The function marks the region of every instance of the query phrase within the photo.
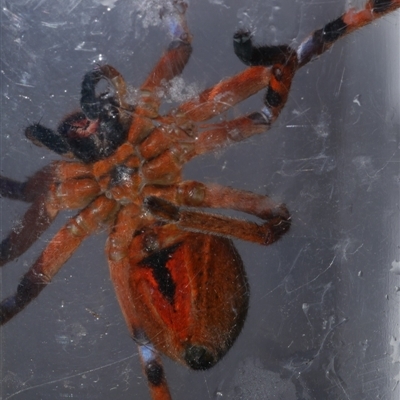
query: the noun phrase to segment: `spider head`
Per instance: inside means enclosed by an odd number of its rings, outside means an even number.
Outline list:
[[[26,137],[39,146],[44,146],[62,155],[72,156],[86,163],[92,163],[110,156],[122,144],[126,141],[134,107],[125,102],[126,90],[125,82],[117,70],[110,66],[106,65],[101,67],[97,67],[85,75],[82,83],[81,96],[81,111],[70,114],[62,121],[55,132],[39,124],[35,124],[27,128],[25,132]],[[111,89],[101,94],[96,94],[96,87],[103,78],[111,84]]]
[[[92,120],[87,118],[85,114],[81,112],[74,113],[66,117],[59,126],[57,133],[67,142],[70,152],[77,158],[85,163],[91,163],[105,158],[113,154],[120,145],[126,141],[128,131],[120,121],[118,117],[118,113],[114,110],[110,109],[103,112],[98,119]]]

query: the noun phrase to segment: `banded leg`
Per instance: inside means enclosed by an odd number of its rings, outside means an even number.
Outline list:
[[[160,356],[158,352],[150,342],[140,344],[141,342],[137,339],[135,339],[137,343],[142,367],[145,375],[147,379],[152,400],[172,400],[166,380],[164,370]]]
[[[139,249],[135,252],[136,260],[132,260],[129,255],[129,250],[134,234],[143,224],[143,218],[140,217],[140,208],[133,204],[130,204],[121,209],[116,218],[116,222],[107,242],[106,251],[108,257],[111,277],[122,312],[130,333],[138,346],[140,358],[144,374],[147,379],[150,392],[153,400],[172,400],[169,391],[160,357],[157,351],[150,342],[141,328],[140,322],[136,314],[133,296],[138,295],[132,292],[130,284],[130,275],[132,267],[135,261],[139,262],[146,254],[144,249]]]
[[[218,115],[261,90],[267,88],[264,102],[265,106],[262,108],[261,113],[256,113],[250,114],[247,118],[254,121],[255,125],[263,124],[267,127],[275,121],[286,103],[294,74],[297,69],[297,59],[295,54],[292,50],[288,50],[283,63],[270,66],[253,66],[231,78],[224,80],[213,87],[206,90],[199,95],[197,99],[190,100],[179,107],[173,112],[174,118],[176,118],[181,126],[187,125],[187,121],[198,122],[204,121]]]
[[[18,229],[14,228],[1,242],[0,247],[0,266],[4,265],[8,262],[16,258],[25,252],[40,236],[50,225],[57,215],[59,211],[50,202],[46,202],[46,198],[54,177],[50,167],[46,167],[24,182],[18,182],[2,176],[0,181],[1,195],[8,198],[32,203],[31,205],[18,225]]]
[[[267,196],[263,196],[248,192],[218,185],[206,185],[200,182],[186,181],[179,185],[168,189],[148,187],[144,193],[148,195],[146,202],[147,207],[154,216],[170,223],[175,223],[179,228],[236,238],[264,245],[272,244],[290,229],[290,214],[284,205],[276,203]],[[180,208],[181,206],[190,207],[223,208],[236,210],[256,216],[266,222],[260,225],[254,222]]]
[[[303,66],[329,49],[337,40],[354,31],[395,10],[400,8],[400,0],[368,0],[362,9],[358,11],[352,7],[338,18],[328,23],[322,28],[315,31],[299,45],[297,50],[298,68]],[[262,46],[254,45],[251,39],[251,32],[239,31],[234,36],[234,50],[239,59],[247,65],[273,65],[277,63],[284,63],[284,55],[290,48],[284,45],[280,46]]]
[[[37,260],[24,276],[19,284],[15,294],[3,300],[0,304],[0,325],[4,324],[25,308],[34,298],[36,298],[75,251],[86,237],[98,230],[101,225],[108,222],[113,215],[117,208],[115,201],[108,199],[104,196],[98,198],[80,213],[69,221],[53,238]]]
[[[0,266],[20,256],[35,242],[54,220],[60,210],[83,208],[99,193],[100,189],[97,183],[90,175],[85,167],[79,164],[58,162],[46,167],[39,171],[25,182],[17,182],[4,177],[0,181],[2,194],[7,197],[32,203],[18,224],[18,228],[13,229],[2,241],[0,245]]]
[[[234,50],[239,59],[247,65],[252,66],[263,66],[271,68],[271,81],[268,86],[264,100],[265,107],[261,110],[269,122],[273,122],[279,115],[286,102],[292,79],[297,70],[330,48],[338,39],[400,7],[400,0],[369,0],[361,11],[351,9],[335,20],[327,24],[321,29],[317,30],[301,43],[296,51],[285,45],[277,46],[258,46],[253,44],[250,32],[238,31],[234,36]]]
[[[287,98],[287,92],[290,86],[293,69],[289,68],[284,70],[261,67],[252,67],[232,78],[228,79],[205,91],[195,100],[190,100],[168,115],[157,120],[164,126],[172,126],[173,135],[169,134],[168,130],[157,129],[140,144],[140,151],[142,156],[149,161],[143,165],[142,172],[147,183],[165,185],[174,179],[174,172],[179,173],[183,164],[198,155],[211,151],[232,141],[241,141],[253,135],[264,132],[278,116]],[[251,114],[247,116],[230,121],[217,124],[206,124],[200,127],[201,132],[191,128],[191,123],[195,121],[202,121],[220,113],[255,93],[269,84],[277,81],[277,77],[271,77],[275,73],[279,76],[286,77],[282,82],[288,81],[288,85],[283,84],[280,88],[282,95],[283,102],[269,108],[265,107],[261,112]],[[193,132],[188,133],[187,128]]]
[[[313,32],[310,36],[301,43],[297,50],[299,63],[299,67],[303,66],[330,48],[337,40],[354,31],[395,10],[400,8],[400,0],[368,0],[365,5],[364,8],[358,11],[353,8],[346,11],[343,15],[327,24],[322,28]]]

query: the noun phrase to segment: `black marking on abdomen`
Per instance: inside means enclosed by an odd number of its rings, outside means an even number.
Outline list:
[[[167,267],[167,263],[172,257],[174,253],[179,247],[181,244],[180,242],[169,247],[156,251],[147,257],[142,260],[139,265],[152,269],[153,276],[157,283],[159,291],[161,292],[163,296],[167,299],[170,304],[173,304],[176,289],[176,285],[172,278],[171,274]]]

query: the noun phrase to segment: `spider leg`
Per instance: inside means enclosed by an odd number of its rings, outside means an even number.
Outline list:
[[[241,61],[250,66],[263,66],[271,68],[271,78],[264,99],[265,106],[261,111],[269,122],[273,122],[279,115],[286,102],[292,79],[296,71],[301,67],[330,48],[337,40],[351,32],[400,7],[400,0],[369,0],[361,11],[351,9],[335,20],[329,23],[322,28],[313,32],[307,39],[302,42],[296,51],[288,46],[258,46],[253,44],[250,32],[240,30],[234,34],[234,51]],[[183,105],[180,109],[185,112],[188,105]],[[193,115],[193,110],[188,118],[195,120]],[[200,116],[199,111],[195,113]]]
[[[202,183],[193,181],[187,181],[171,189],[155,188],[149,187],[145,193],[147,195],[146,204],[150,212],[156,217],[166,222],[175,223],[179,228],[236,238],[264,245],[272,244],[290,229],[290,215],[285,205],[277,204],[267,196],[258,195],[254,193],[217,185],[206,185]],[[247,213],[267,221],[261,225],[254,222],[218,215],[184,209],[180,206],[195,207],[220,208],[231,209]]]
[[[141,87],[142,97],[141,103],[138,111],[145,109],[149,110],[151,114],[157,115],[161,100],[156,94],[156,90],[163,86],[175,77],[181,74],[189,59],[192,51],[191,43],[192,37],[189,31],[186,21],[185,14],[187,6],[186,3],[179,1],[174,1],[171,10],[166,7],[162,10],[160,16],[165,22],[172,37],[172,41],[167,50],[155,66]]]
[[[183,127],[186,121],[198,122],[207,120],[219,114],[263,89],[267,88],[264,100],[265,106],[262,108],[261,113],[250,114],[247,118],[254,121],[254,125],[259,125],[261,121],[267,127],[276,120],[285,104],[287,100],[292,80],[297,68],[297,60],[295,52],[288,47],[285,47],[287,50],[283,57],[282,55],[273,66],[265,65],[266,66],[259,65],[253,66],[240,73],[217,84],[201,93],[196,99],[190,100],[179,107],[173,113]],[[240,118],[237,122],[240,124],[244,121]]]
[[[131,112],[133,108],[126,100],[127,91],[126,84],[121,74],[113,67],[109,65],[104,65],[97,67],[85,74],[82,84],[81,93],[81,98],[80,102],[82,111],[88,119],[93,120],[99,119],[105,108],[109,105],[115,103],[115,107],[122,111],[118,117],[118,121],[126,128],[130,121]],[[108,80],[113,86],[115,93],[113,96],[102,96],[96,95],[96,85],[103,79]]]
[[[70,163],[56,162],[39,171],[25,182],[18,182],[2,177],[0,184],[7,197],[32,203],[18,224],[0,244],[0,266],[20,256],[35,242],[54,220],[60,210],[65,209],[83,208],[99,193],[100,189],[97,183],[82,165]]]
[[[148,183],[165,185],[173,182],[185,162],[198,155],[205,153],[232,141],[241,141],[248,137],[265,131],[278,116],[286,101],[295,67],[289,63],[286,67],[277,65],[272,68],[261,67],[252,67],[233,77],[225,80],[200,94],[199,98],[186,102],[167,116],[158,118],[158,123],[171,129],[160,129],[151,127],[147,129],[137,129],[136,133],[132,135],[132,140],[138,139],[143,131],[153,132],[139,146],[141,154],[147,160],[142,169],[143,176]],[[193,123],[211,118],[257,92],[268,85],[268,93],[275,92],[275,103],[266,105],[261,111],[232,121],[200,126],[200,134]],[[141,125],[139,120],[135,127]]]
[[[0,175],[0,196],[14,200],[18,200],[26,202],[32,202],[36,196],[36,194],[27,192],[27,182],[20,182]]]
[[[162,363],[158,351],[154,348],[150,342],[145,344],[141,344],[136,340],[138,346],[139,354],[142,366],[148,381],[150,393],[153,400],[170,400],[172,399],[168,388]]]
[[[213,124],[203,124],[198,127],[194,126],[182,127],[173,130],[173,137],[170,130],[157,128],[141,143],[138,146],[141,156],[146,160],[153,160],[164,152],[169,150],[180,157],[179,158],[183,163],[187,162],[194,157],[220,148],[227,144],[244,140],[251,136],[265,132],[269,128],[270,124],[262,113],[255,112],[246,116],[229,121]]]
[[[352,8],[347,11],[338,18],[328,23],[322,28],[315,31],[301,43],[297,50],[298,68],[303,66],[329,49],[337,40],[354,31],[395,10],[400,7],[400,0],[368,0],[362,9],[358,11]],[[253,44],[250,32],[240,30],[234,36],[234,50],[239,59],[247,65],[274,65],[284,54],[289,46],[259,46]]]
[[[0,325],[4,324],[25,308],[50,282],[63,265],[76,250],[85,238],[92,234],[111,219],[118,207],[115,201],[108,199],[104,196],[100,196],[95,200],[86,208],[69,221],[53,238],[33,265],[23,277],[19,284],[15,294],[3,300],[0,304]]]
[[[303,66],[330,48],[337,40],[354,31],[395,10],[400,7],[400,0],[368,0],[362,9],[358,11],[353,8],[348,10],[338,18],[325,25],[323,28],[315,31],[301,43],[297,50],[299,63],[299,67]]]
[[[0,181],[1,191],[1,195],[12,199],[24,201],[32,203],[22,219],[18,225],[18,228],[13,229],[5,239],[3,239],[0,245],[0,266],[1,266],[21,255],[32,245],[49,226],[57,215],[58,210],[45,200],[53,179],[53,175],[51,171],[51,167],[46,167],[24,182],[18,182],[2,176]]]
[[[55,131],[40,124],[38,123],[28,126],[25,130],[25,134],[26,138],[30,140],[34,144],[39,147],[45,147],[54,152],[60,155],[70,156],[71,150],[69,145],[65,137],[63,137],[59,131]]]
[[[129,257],[129,247],[131,244],[133,235],[143,223],[143,218],[140,217],[140,210],[138,206],[131,204],[122,208],[117,215],[113,229],[107,241],[106,250],[108,257],[111,276],[119,303],[130,333],[132,337],[138,345],[139,354],[143,370],[148,382],[149,389],[153,400],[172,400],[169,391],[160,357],[158,353],[146,337],[142,329],[138,318],[135,312],[134,302],[132,296],[137,294],[131,292],[130,280],[131,266],[135,261]],[[135,254],[138,262],[144,256],[140,251]]]
[[[272,121],[261,112],[255,112],[246,116],[237,118],[229,121],[225,121],[220,123],[203,125],[200,128],[201,132],[200,132],[194,145],[193,151],[189,159],[196,156],[217,150],[227,145],[245,140],[252,136],[266,132],[270,127]]]
[[[268,86],[270,82],[272,73],[270,69],[262,67],[251,67],[234,76],[224,80],[214,86],[203,91],[199,96],[184,103],[171,113],[178,119],[189,120],[193,122],[199,122],[207,120],[222,113],[231,107],[240,102],[253,95],[262,89]]]
[[[0,244],[0,266],[4,265],[10,261],[18,257],[26,251],[41,235],[51,224],[57,215],[59,210],[53,208],[49,203],[46,203],[46,196],[40,196],[32,204],[24,215],[18,226],[13,229],[6,238],[3,239]]]

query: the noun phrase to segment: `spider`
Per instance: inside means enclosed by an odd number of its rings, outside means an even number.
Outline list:
[[[350,10],[310,35],[295,50],[289,46],[255,46],[250,33],[241,29],[234,34],[234,53],[249,67],[242,72],[219,83],[164,115],[159,114],[163,90],[170,81],[182,72],[190,57],[192,38],[185,19],[186,3],[175,1],[161,13],[173,36],[172,42],[140,88],[138,99],[131,105],[124,79],[116,69],[109,65],[98,66],[84,75],[81,91],[81,110],[68,115],[54,132],[38,123],[28,127],[25,134],[32,142],[73,160],[56,161],[39,171],[23,183],[4,177],[0,178],[1,196],[32,203],[22,220],[21,228],[12,231],[1,243],[1,265],[15,259],[25,252],[51,224],[61,210],[80,209],[54,237],[21,280],[14,294],[0,303],[0,322],[4,325],[35,299],[85,239],[105,227],[109,233],[106,248],[112,282],[129,331],[138,348],[143,370],[153,400],[171,399],[160,357],[160,353],[197,371],[211,368],[226,354],[241,331],[248,309],[249,291],[242,260],[230,239],[240,239],[264,245],[271,245],[289,230],[291,219],[287,208],[266,196],[218,185],[182,180],[182,166],[193,158],[266,131],[278,117],[287,100],[292,80],[297,70],[330,48],[341,37],[400,7],[400,0],[369,0],[361,11]],[[207,121],[265,88],[264,105],[260,111],[228,121],[213,123]],[[237,210],[259,218],[257,223],[202,211],[198,208],[220,208]],[[96,89],[102,79],[109,83],[111,90],[99,94]]]

